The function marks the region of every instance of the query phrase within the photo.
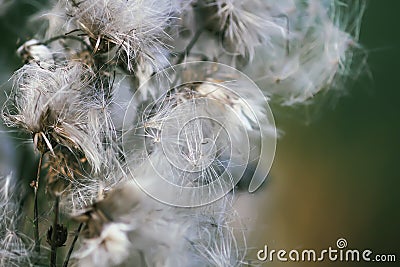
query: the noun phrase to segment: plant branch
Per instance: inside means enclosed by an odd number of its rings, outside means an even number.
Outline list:
[[[39,229],[39,225],[38,220],[39,216],[38,209],[38,194],[40,175],[43,157],[43,153],[40,153],[39,163],[38,164],[36,180],[32,183],[32,185],[34,189],[34,227],[35,251],[40,254],[40,246]]]
[[[70,247],[66,256],[65,260],[63,264],[63,267],[67,267],[68,265],[69,260],[72,254],[75,244],[76,243],[83,225],[81,222],[77,229],[75,233],[75,235]]]
[[[92,48],[81,38],[77,36],[71,35],[67,35],[66,33],[65,35],[61,35],[50,38],[48,40],[41,42],[36,43],[35,45],[47,45],[55,41],[62,39],[69,39],[77,41],[83,44],[86,48],[86,49],[90,51]]]
[[[185,52],[180,53],[179,57],[177,59],[176,65],[182,63],[186,56],[189,55],[191,50],[196,43],[203,32],[205,28],[205,26],[199,28],[195,33],[193,37],[189,43],[186,47],[184,51]]]
[[[57,257],[57,245],[56,241],[58,232],[58,228],[59,210],[59,196],[56,196],[55,202],[54,205],[54,216],[53,229],[51,239],[51,254],[50,267],[56,267]]]

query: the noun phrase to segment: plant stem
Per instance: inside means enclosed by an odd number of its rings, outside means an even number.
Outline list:
[[[179,56],[176,63],[175,64],[177,65],[183,62],[183,61],[187,55],[189,55],[191,50],[196,43],[203,32],[205,28],[204,26],[200,28],[195,32],[195,33],[193,37],[189,43],[186,47],[184,51]]]
[[[35,250],[39,255],[40,251],[40,247],[39,230],[39,224],[38,220],[39,216],[38,209],[38,193],[40,176],[42,161],[43,157],[43,153],[41,153],[38,165],[36,180],[35,180],[33,185],[34,191],[34,228]]]
[[[54,211],[55,215],[53,225],[53,230],[51,239],[51,256],[50,267],[56,267],[57,257],[57,248],[56,241],[58,225],[59,213],[59,196],[56,196],[55,202],[54,205]]]
[[[67,267],[68,265],[69,260],[72,254],[75,244],[76,243],[79,236],[79,234],[83,225],[81,222],[77,229],[75,233],[75,235],[70,247],[68,251],[67,255],[63,264],[63,267]]]
[[[62,39],[68,39],[77,41],[83,44],[89,52],[91,49],[91,48],[81,37],[72,35],[59,35],[48,39],[48,40],[41,42],[37,42],[39,43],[32,44],[32,46],[35,45],[47,45],[55,41]]]

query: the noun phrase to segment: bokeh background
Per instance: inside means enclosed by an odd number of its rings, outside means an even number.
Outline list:
[[[347,263],[343,262],[303,263],[266,263],[267,266],[400,266],[400,115],[400,46],[399,17],[400,1],[393,0],[388,1],[369,0],[361,29],[360,41],[368,53],[368,61],[364,74],[355,82],[348,83],[347,87],[348,95],[337,100],[334,105],[328,100],[307,109],[288,110],[274,109],[277,127],[283,131],[284,135],[278,142],[276,155],[270,179],[264,187],[263,197],[255,196],[261,204],[258,208],[258,228],[251,243],[255,247],[253,254],[265,244],[271,249],[324,249],[330,246],[335,248],[337,238],[346,238],[349,248],[370,249],[377,254],[396,254],[397,263]]]
[[[278,142],[275,160],[268,180],[260,191],[250,196],[240,195],[238,202],[254,204],[241,205],[241,213],[252,217],[253,223],[249,239],[250,256],[256,258],[256,252],[267,244],[271,249],[324,249],[330,246],[335,247],[337,238],[346,238],[349,248],[370,249],[377,254],[396,254],[397,264],[381,263],[382,266],[400,266],[400,161],[400,43],[399,20],[400,0],[369,0],[361,29],[360,42],[368,53],[368,61],[363,75],[346,84],[347,95],[334,102],[318,98],[314,101],[324,101],[314,107],[293,109],[273,108],[277,126],[284,134]],[[0,9],[0,77],[1,91],[8,91],[7,79],[21,65],[15,53],[19,41],[32,37],[27,16],[39,9],[45,1],[9,1],[8,7]],[[12,169],[25,180],[34,171],[36,164],[28,145],[20,145],[28,142],[28,137],[19,135],[0,126],[0,169]],[[321,263],[289,263],[267,262],[264,266],[378,266],[378,263],[330,262],[326,261]],[[2,105],[6,95],[2,92],[0,98]]]

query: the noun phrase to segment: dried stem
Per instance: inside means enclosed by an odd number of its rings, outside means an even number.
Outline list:
[[[205,28],[205,26],[204,26],[200,28],[195,32],[195,33],[193,37],[189,43],[186,47],[184,51],[179,56],[176,63],[175,63],[176,65],[182,63],[186,56],[189,55],[191,50],[196,43],[203,32]]]
[[[47,45],[55,41],[57,41],[61,39],[69,39],[77,41],[83,44],[89,52],[91,49],[91,48],[81,37],[70,35],[64,34],[66,35],[59,35],[48,39],[48,40],[41,42],[36,43],[31,45]]]
[[[32,185],[34,189],[34,228],[35,250],[39,255],[40,251],[40,247],[39,228],[39,224],[38,220],[39,216],[38,211],[38,192],[40,176],[41,169],[43,157],[43,153],[40,153],[39,163],[38,164],[36,180],[34,181]]]
[[[54,218],[51,244],[51,256],[50,267],[56,267],[57,257],[57,246],[56,242],[58,225],[59,215],[59,196],[56,196],[55,202],[54,205]]]
[[[70,247],[66,256],[65,260],[63,264],[63,267],[67,267],[68,265],[69,260],[71,256],[76,242],[77,242],[79,235],[80,232],[82,228],[83,224],[84,223],[80,223],[80,224],[77,229],[75,233],[75,235]]]

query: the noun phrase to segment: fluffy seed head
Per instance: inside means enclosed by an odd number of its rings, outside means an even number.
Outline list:
[[[101,128],[92,126],[89,121],[90,113],[99,111],[93,110],[93,93],[96,89],[92,87],[91,82],[92,72],[84,66],[74,61],[63,66],[56,65],[52,68],[48,69],[43,68],[36,64],[26,64],[13,75],[14,83],[13,90],[3,109],[3,119],[8,126],[22,128],[32,135],[35,147],[42,153],[50,150],[54,154],[55,145],[61,145],[73,150],[81,150],[94,170],[99,170],[102,163],[102,151]]]
[[[257,48],[255,60],[252,64],[248,65],[245,71],[251,77],[255,79],[265,92],[284,105],[291,105],[301,103],[308,103],[313,96],[321,91],[339,89],[343,82],[351,73],[356,74],[358,69],[354,69],[353,58],[354,53],[361,50],[358,44],[358,37],[361,20],[365,5],[364,1],[355,1],[347,3],[338,0],[328,1],[318,1],[311,0],[307,1],[276,4],[271,1],[270,5],[275,13],[279,12],[286,20],[288,35],[287,39],[272,39],[270,44]]]
[[[102,229],[100,236],[93,238],[85,239],[83,245],[79,251],[75,253],[74,257],[78,259],[78,266],[97,267],[116,266],[124,261],[129,255],[129,249],[131,244],[127,236],[127,232],[130,230],[129,225],[121,223],[110,223],[105,225]]]
[[[153,64],[153,66],[158,67],[157,57],[164,54],[165,45],[163,39],[169,38],[165,31],[168,26],[173,22],[175,15],[179,10],[179,5],[177,1],[173,0],[164,0],[160,1],[150,0],[136,0],[132,1],[118,0],[113,1],[107,0],[85,0],[80,2],[72,1],[68,1],[68,13],[72,16],[69,25],[72,31],[74,27],[79,29],[88,35],[89,40],[94,48],[95,52],[107,52],[112,49],[116,50],[117,57],[123,59],[127,66],[128,70],[133,70],[135,63],[138,59],[143,59]]]

